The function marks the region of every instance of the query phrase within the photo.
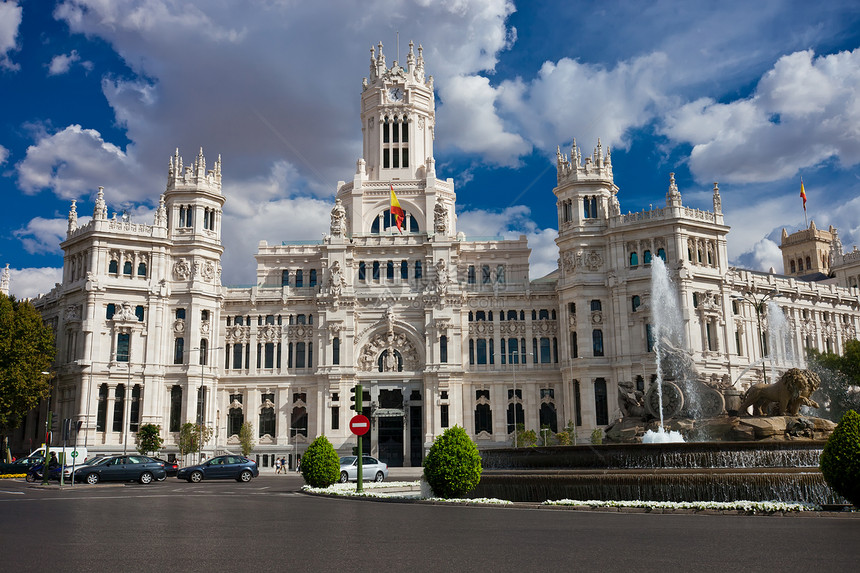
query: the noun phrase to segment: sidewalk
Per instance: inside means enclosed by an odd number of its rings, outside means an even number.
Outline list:
[[[389,475],[386,481],[415,481],[420,479],[423,472],[423,467],[389,467]],[[274,467],[259,467],[260,475],[277,475]],[[285,473],[279,475],[298,475],[294,470],[289,470]]]

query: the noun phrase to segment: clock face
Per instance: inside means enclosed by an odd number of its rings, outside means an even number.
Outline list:
[[[403,92],[399,88],[395,87],[388,90],[388,96],[391,101],[401,101],[403,96]]]

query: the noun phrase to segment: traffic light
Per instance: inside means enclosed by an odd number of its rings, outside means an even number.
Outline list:
[[[63,430],[62,437],[63,441],[69,441],[71,437],[72,420],[69,418],[65,418],[63,421]]]
[[[57,414],[54,412],[49,412],[49,416],[48,425],[50,431],[55,432],[58,430],[59,420]]]
[[[351,394],[350,401],[352,402],[351,409],[358,413],[362,413],[362,405],[363,389],[361,384],[358,384],[350,389]]]

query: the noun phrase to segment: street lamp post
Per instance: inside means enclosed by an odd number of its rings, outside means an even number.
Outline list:
[[[513,395],[512,414],[513,424],[514,444],[514,448],[518,447],[518,434],[516,410],[517,400],[517,378],[516,380],[517,366],[519,363],[519,354],[517,350],[514,350],[512,354],[517,358],[516,362],[512,364],[513,372]]]
[[[774,289],[760,296],[756,296],[752,291],[746,291],[741,295],[734,295],[733,298],[737,300],[743,300],[753,305],[756,313],[759,340],[764,380],[765,384],[768,381],[767,368],[765,357],[765,351],[761,317],[764,312],[764,306],[767,301],[773,299],[781,294],[778,290]]]

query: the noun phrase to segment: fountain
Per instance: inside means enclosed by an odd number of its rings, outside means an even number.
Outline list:
[[[661,258],[652,260],[652,292],[650,307],[655,346],[657,378],[644,395],[628,381],[618,381],[622,419],[606,429],[606,437],[619,443],[599,445],[490,449],[482,451],[484,474],[472,497],[495,497],[517,501],[542,501],[550,499],[584,499],[663,501],[801,501],[822,504],[843,502],[827,485],[817,467],[825,439],[836,425],[826,420],[796,416],[800,406],[816,404],[810,397],[817,384],[817,376],[795,367],[775,378],[775,383],[754,385],[733,407],[743,410],[750,406],[762,413],[775,408],[777,415],[732,416],[726,412],[723,391],[734,389],[727,375],[703,380],[699,375],[684,335],[684,324],[676,289]],[[767,309],[771,372],[798,363],[792,348],[787,321],[776,304]]]

